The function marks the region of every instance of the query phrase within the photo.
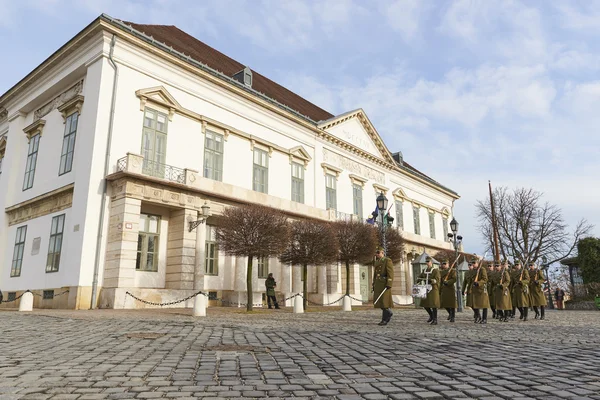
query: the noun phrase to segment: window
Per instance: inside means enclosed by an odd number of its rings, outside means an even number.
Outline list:
[[[359,220],[363,220],[363,208],[362,193],[363,189],[361,185],[355,184],[353,186],[353,214],[358,216]]]
[[[218,244],[216,240],[216,226],[206,225],[207,232],[206,233],[205,256],[205,273],[208,275],[218,275]]]
[[[397,229],[402,230],[404,229],[403,220],[403,203],[400,199],[395,201],[396,215],[396,223]]]
[[[51,225],[51,229],[49,246],[47,258],[46,272],[57,272],[59,268],[61,253],[63,234],[65,214],[53,217]]]
[[[429,224],[430,236],[433,240],[434,239],[436,238],[435,227],[435,213],[430,211],[428,214],[429,214]]]
[[[263,193],[267,193],[268,189],[268,154],[266,151],[256,148],[254,149],[253,170],[253,190]]]
[[[257,266],[258,278],[266,278],[268,277],[269,269],[268,267],[269,261],[268,257],[259,257],[257,261]]]
[[[17,228],[14,248],[10,277],[16,277],[20,276],[24,252],[25,243],[26,237],[27,226],[24,226]]]
[[[326,209],[337,209],[337,205],[336,184],[337,180],[335,176],[326,173]]]
[[[10,301],[15,301],[16,297],[16,292],[9,292],[8,295],[8,300],[6,301],[12,302]]]
[[[38,133],[30,138],[29,143],[28,153],[26,165],[25,174],[23,185],[23,190],[30,189],[33,185],[37,159],[38,147],[39,149],[40,134]]]
[[[204,177],[207,178],[218,181],[222,181],[223,161],[223,135],[207,130],[205,136],[204,165]]]
[[[304,166],[301,164],[292,162],[292,190],[291,197],[292,201],[300,203],[304,203]]]
[[[46,300],[50,299],[50,300],[54,298],[54,290],[44,290],[43,293],[43,299]]]
[[[144,158],[143,167],[143,173],[152,176],[163,178],[165,174],[165,167],[167,136],[167,115],[151,109],[145,109],[144,114],[144,121],[142,145],[142,154]]]
[[[444,216],[442,219],[443,221],[443,232],[445,242],[450,240],[448,237],[448,218]]]
[[[59,171],[59,175],[61,175],[70,172],[72,168],[75,141],[78,121],[78,112],[75,112],[67,117],[65,121],[65,129],[62,148],[61,155]]]
[[[418,235],[420,234],[420,218],[419,211],[420,213],[419,207],[413,205],[413,213],[414,229],[414,233]]]
[[[155,215],[141,214],[140,217],[136,264],[136,270],[141,271],[155,272],[158,271],[159,242],[160,232],[160,217]]]

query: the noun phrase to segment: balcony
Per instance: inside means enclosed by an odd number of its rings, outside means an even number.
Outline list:
[[[127,156],[122,158],[117,161],[117,165],[116,172],[126,172],[136,174],[144,175],[176,183],[192,186],[197,180],[198,171],[187,169],[183,169],[149,160],[145,160],[142,156],[130,153],[128,153]]]
[[[341,221],[339,220],[348,221],[355,221],[359,220],[359,219],[358,215],[341,212],[334,209],[328,209],[327,211],[329,214],[329,220],[332,221]]]

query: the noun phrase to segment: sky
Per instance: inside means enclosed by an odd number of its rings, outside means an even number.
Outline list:
[[[357,108],[363,108],[392,152],[401,151],[406,161],[460,195],[454,211],[466,251],[482,254],[485,246],[476,228],[475,201],[487,199],[488,179],[496,186],[533,188],[544,193],[544,200],[559,206],[572,229],[581,217],[595,225],[593,234],[600,237],[600,133],[600,0],[567,1],[409,0],[368,1],[358,0],[300,1],[290,0],[189,0],[0,0],[0,35],[4,56],[0,66],[0,93],[3,93],[102,13],[138,23],[174,25],[336,115]]]

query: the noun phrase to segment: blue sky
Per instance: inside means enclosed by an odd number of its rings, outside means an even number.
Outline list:
[[[474,202],[487,196],[487,180],[496,186],[532,187],[545,193],[544,199],[561,207],[566,220],[572,227],[583,216],[596,226],[594,234],[600,237],[600,215],[598,211],[600,192],[600,40],[600,1],[497,1],[477,0],[435,1],[419,0],[375,1],[343,0],[314,1],[236,0],[200,1],[167,0],[20,0],[0,0],[0,36],[5,56],[0,68],[0,94],[8,89],[101,13],[140,23],[172,24],[267,76],[335,114],[363,107],[392,152],[402,150],[406,161],[462,195],[454,210],[465,240],[465,250],[482,254],[483,242],[476,230]]]

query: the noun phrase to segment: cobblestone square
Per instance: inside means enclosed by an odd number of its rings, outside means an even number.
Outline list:
[[[11,311],[0,311],[0,399],[188,399],[275,398],[336,399],[428,399],[454,398],[503,399],[600,399],[600,312],[547,311],[547,320],[522,322],[517,319],[507,323],[491,321],[486,325],[472,324],[469,310],[459,315],[455,324],[442,321],[437,327],[426,324],[427,315],[423,310],[395,309],[391,324],[379,327],[380,311],[365,307],[342,313],[338,308],[320,309],[302,314],[294,314],[289,310],[258,310],[251,314],[233,308],[209,308],[207,318],[192,318],[190,309],[102,311],[37,310],[28,314]]]

